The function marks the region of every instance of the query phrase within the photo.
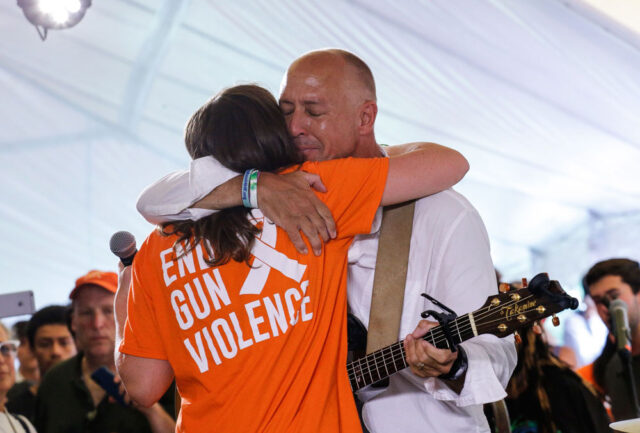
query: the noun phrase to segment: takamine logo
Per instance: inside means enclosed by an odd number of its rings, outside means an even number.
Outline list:
[[[516,316],[522,313],[527,312],[533,309],[536,305],[538,301],[532,300],[526,303],[513,305],[511,306],[506,306],[501,308],[500,315],[505,317],[506,320],[510,320]]]

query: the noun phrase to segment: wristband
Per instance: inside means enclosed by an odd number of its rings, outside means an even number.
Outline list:
[[[252,208],[251,203],[249,197],[249,191],[250,177],[253,170],[245,170],[242,183],[241,195],[243,206],[247,208]]]
[[[251,208],[258,208],[257,189],[258,179],[261,171],[253,169],[249,176],[249,202]]]

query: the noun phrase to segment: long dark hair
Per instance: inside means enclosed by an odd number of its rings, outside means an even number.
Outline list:
[[[617,347],[615,341],[610,338],[607,338],[606,343],[601,353],[593,363],[593,377],[595,382],[605,395],[609,395],[610,391],[606,385],[605,378],[607,367],[610,361],[616,353]]]
[[[542,336],[533,331],[533,326],[529,325],[520,330],[522,341],[518,346],[517,353],[518,357],[516,366],[506,389],[509,399],[518,399],[523,407],[537,420],[539,433],[554,433],[558,431],[550,398],[545,385],[545,377],[544,368],[553,367],[564,372],[564,374],[573,377],[575,381],[580,383],[596,398],[597,394],[594,388],[570,369],[567,365],[552,354],[549,346],[544,340]]]
[[[555,433],[557,429],[553,419],[549,397],[542,383],[543,374],[542,369],[544,365],[553,365],[562,369],[569,368],[565,366],[550,353],[549,348],[542,338],[533,331],[532,326],[528,326],[520,330],[522,341],[518,346],[518,355],[517,364],[506,390],[509,397],[525,399],[529,410],[536,414],[536,418],[539,424],[540,432],[545,433]]]
[[[256,85],[240,85],[223,90],[195,112],[185,127],[185,143],[190,156],[194,159],[206,156],[212,156],[229,169],[241,173],[249,169],[257,169],[263,171],[273,171],[302,162],[302,158],[289,135],[286,124],[275,99],[269,91]],[[213,266],[223,265],[230,260],[249,262],[251,246],[260,230],[247,219],[249,210],[241,206],[220,211],[198,221],[184,221],[164,224],[161,229],[162,234],[179,236],[173,246],[178,255],[188,252],[201,242],[207,251],[207,262]]]

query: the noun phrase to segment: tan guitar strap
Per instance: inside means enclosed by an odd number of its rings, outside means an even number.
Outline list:
[[[380,231],[368,328],[366,353],[368,354],[398,341],[400,322],[403,306],[414,212],[415,201],[384,207]]]

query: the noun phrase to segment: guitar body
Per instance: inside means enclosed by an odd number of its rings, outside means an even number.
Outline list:
[[[359,319],[354,315],[348,312],[347,317],[348,358],[348,363],[362,357],[366,354],[367,334],[367,329]]]

